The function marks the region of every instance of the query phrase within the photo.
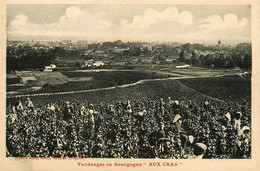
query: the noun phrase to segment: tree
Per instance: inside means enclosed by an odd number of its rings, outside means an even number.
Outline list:
[[[184,62],[185,60],[184,51],[182,50],[180,54],[180,59],[179,57],[180,62]]]
[[[228,56],[227,59],[228,64],[227,62],[227,68],[230,69],[235,67],[236,65],[237,67],[236,62],[231,56]]]
[[[197,60],[197,65],[200,66],[202,65],[202,63],[200,59]]]
[[[195,64],[197,60],[197,56],[195,52],[193,50],[191,58],[191,63],[194,64]]]
[[[249,69],[251,70],[252,68],[252,58],[251,54],[246,53],[244,59],[244,68]]]
[[[228,62],[223,54],[220,54],[219,56],[215,58],[213,63],[215,67],[220,68],[226,68],[227,66],[227,64]]]
[[[191,53],[191,52],[193,48],[191,44],[189,43],[187,43],[182,46],[183,50],[184,50],[189,53]]]
[[[252,49],[251,47],[251,43],[240,43],[235,47],[235,51],[238,52],[239,52],[243,55],[245,55],[247,53],[251,53]]]
[[[80,62],[77,61],[75,64],[75,67],[79,68],[77,69],[81,68],[81,66]]]
[[[205,55],[201,56],[201,61],[203,66],[212,66],[213,62],[214,62],[214,58],[213,55],[209,54],[205,56],[205,57],[203,56]]]

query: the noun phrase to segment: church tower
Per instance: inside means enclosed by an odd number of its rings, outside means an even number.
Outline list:
[[[218,45],[220,48],[221,44],[220,38],[219,37]]]

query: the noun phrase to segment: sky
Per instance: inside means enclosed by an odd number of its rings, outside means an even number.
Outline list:
[[[6,27],[8,40],[29,40],[33,39],[37,41],[44,40],[76,40],[99,41],[111,41],[120,40],[125,41],[160,42],[200,43],[215,44],[220,38],[223,44],[235,44],[243,42],[251,42],[251,9],[250,5],[160,5],[101,5],[85,4],[47,5],[28,4],[24,5],[9,4],[7,7],[7,23]]]

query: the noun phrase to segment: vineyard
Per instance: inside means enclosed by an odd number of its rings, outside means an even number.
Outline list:
[[[202,78],[187,79],[184,79],[180,80],[181,83],[191,88],[209,96],[224,100],[224,101],[243,102],[243,100],[245,100],[249,102],[251,101],[251,79],[250,77],[230,76],[227,76],[223,77]]]
[[[60,94],[56,95],[46,96],[31,97],[37,107],[47,103],[54,102],[62,102],[66,100],[77,102],[91,101],[93,103],[97,104],[101,102],[108,103],[115,103],[119,101],[125,101],[129,99],[136,102],[143,102],[151,100],[158,101],[161,97],[164,98],[171,97],[172,99],[185,100],[183,101],[192,100],[198,102],[208,99],[214,102],[222,102],[227,101],[238,102],[245,99],[250,101],[251,95],[250,79],[242,78],[238,76],[225,76],[227,77],[207,78],[181,79],[179,80],[166,80],[148,81],[141,84],[129,87],[116,87],[115,89],[95,91],[87,92],[83,93],[69,94]],[[7,99],[7,105],[14,101],[17,101],[17,99]],[[25,100],[25,96],[22,100]]]

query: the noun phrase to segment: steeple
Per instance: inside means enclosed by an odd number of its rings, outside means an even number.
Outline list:
[[[221,46],[221,42],[219,37],[218,46]]]

